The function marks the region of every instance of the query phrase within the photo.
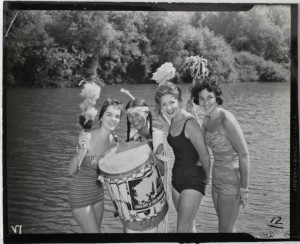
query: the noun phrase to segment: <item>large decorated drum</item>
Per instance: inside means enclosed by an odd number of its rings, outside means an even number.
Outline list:
[[[132,141],[134,142],[121,143],[107,152],[99,161],[99,166],[110,195],[111,199],[120,218],[124,226],[133,230],[145,230],[150,229],[158,225],[164,218],[168,210],[168,206],[161,176],[156,164],[157,160],[155,156],[148,145],[142,142]]]

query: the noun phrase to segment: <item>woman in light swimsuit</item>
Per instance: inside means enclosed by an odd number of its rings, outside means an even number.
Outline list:
[[[213,153],[214,159],[212,175],[212,193],[214,206],[216,210],[219,222],[219,232],[236,232],[235,225],[241,205],[245,206],[248,197],[249,177],[250,160],[246,142],[239,124],[233,114],[219,106],[223,103],[222,95],[222,91],[219,83],[209,78],[205,78],[205,80],[198,83],[191,90],[192,96],[194,103],[199,105],[206,113],[203,121],[203,125],[206,143],[211,149]]]
[[[69,201],[72,212],[84,233],[101,233],[100,228],[104,210],[104,193],[102,184],[98,180],[97,169],[99,158],[111,147],[112,139],[111,133],[116,127],[120,121],[122,110],[121,103],[116,100],[108,100],[104,102],[99,115],[100,127],[92,130],[91,129],[92,121],[87,121],[81,114],[80,123],[86,132],[88,133],[80,134],[79,141],[87,151],[85,156],[81,162],[78,161],[79,157],[79,152],[74,156],[70,162],[69,167],[69,172],[72,177],[72,179],[69,190]],[[91,137],[86,137],[87,134]]]
[[[155,100],[158,107],[171,121],[169,132],[167,139],[174,152],[175,160],[172,172],[172,191],[173,201],[178,214],[177,221],[177,232],[195,232],[193,224],[196,215],[202,199],[203,195],[205,195],[205,190],[210,173],[210,157],[204,140],[204,136],[199,125],[193,116],[182,108],[182,104],[181,91],[179,87],[170,82],[165,82],[159,86],[156,92]]]

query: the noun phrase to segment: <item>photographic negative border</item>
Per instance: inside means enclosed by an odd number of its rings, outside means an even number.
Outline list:
[[[3,217],[4,223],[3,227],[4,243],[13,243],[17,242],[24,243],[52,243],[67,242],[80,243],[91,242],[95,243],[106,242],[115,242],[119,243],[126,242],[217,242],[226,242],[230,241],[234,242],[271,241],[268,239],[256,239],[248,234],[237,233],[233,234],[200,233],[196,234],[177,234],[173,233],[165,234],[136,234],[132,235],[124,234],[41,234],[9,234],[8,229],[8,215],[6,211],[8,205],[7,198],[7,185],[6,181],[7,177],[6,156],[7,149],[6,144],[6,132],[5,134],[6,122],[4,118],[3,123],[3,187],[4,191],[3,200]],[[160,2],[158,3],[130,2],[58,2],[50,1],[44,2],[7,1],[3,3],[3,33],[5,33],[8,24],[5,18],[5,13],[10,10],[96,10],[100,11],[104,10],[119,11],[117,10],[138,11],[246,11],[252,8],[255,4],[243,3],[174,3]],[[300,178],[299,151],[299,118],[298,93],[298,5],[281,3],[280,5],[291,5],[291,89],[290,93],[291,97],[290,140],[290,239],[272,239],[272,241],[300,241],[300,212],[299,208],[300,200],[300,189],[299,182]],[[3,116],[6,117],[6,97],[5,90],[7,66],[5,57],[7,52],[6,48],[6,41],[3,34],[3,86],[4,90],[3,97]],[[256,6],[264,3],[255,3]]]

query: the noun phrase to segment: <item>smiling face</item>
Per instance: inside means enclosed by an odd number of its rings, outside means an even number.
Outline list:
[[[121,115],[121,110],[117,106],[111,105],[109,106],[108,106],[101,119],[101,126],[102,126],[107,129],[107,130],[112,131],[116,128],[120,121]]]
[[[168,118],[172,119],[177,115],[181,108],[180,105],[180,103],[177,98],[172,95],[168,94],[165,95],[161,97],[160,105],[162,110],[168,117]]]
[[[215,96],[214,92],[210,92],[206,89],[205,89],[198,93],[199,99],[199,106],[208,114],[209,114],[214,111],[217,106],[218,108],[218,104],[216,100],[216,96]]]
[[[137,130],[139,131],[147,127],[147,119],[148,113],[143,111],[134,110],[134,111],[129,113],[127,118],[128,118],[129,123]]]

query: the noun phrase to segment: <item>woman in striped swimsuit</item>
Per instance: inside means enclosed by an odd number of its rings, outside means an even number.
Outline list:
[[[81,134],[79,138],[79,142],[86,151],[86,154],[81,163],[79,159],[79,152],[72,159],[69,165],[69,173],[73,176],[72,179],[69,190],[69,201],[72,212],[84,233],[101,233],[100,228],[104,210],[104,193],[102,185],[98,180],[97,169],[99,158],[111,147],[112,139],[111,133],[116,127],[120,121],[122,110],[120,101],[115,100],[108,100],[104,102],[99,115],[100,127],[92,130],[90,124],[85,122],[84,118],[80,118],[80,123],[88,133]]]

